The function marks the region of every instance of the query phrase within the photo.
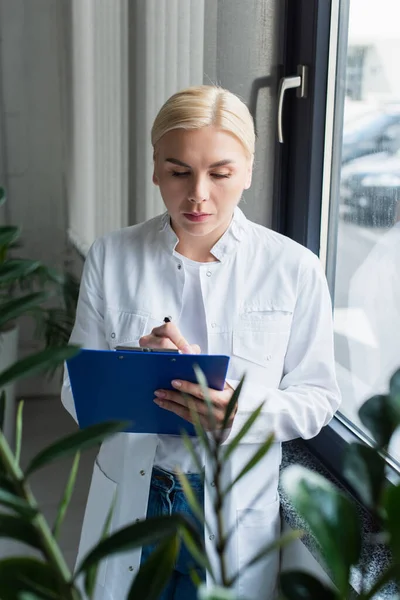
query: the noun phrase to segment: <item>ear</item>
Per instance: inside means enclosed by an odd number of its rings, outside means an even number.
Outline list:
[[[159,186],[159,179],[155,172],[155,167],[153,170],[153,174],[152,179],[153,183],[157,186]]]
[[[246,190],[250,188],[252,181],[253,168],[254,160],[254,156],[252,156],[248,164],[248,167],[246,180],[244,188]]]

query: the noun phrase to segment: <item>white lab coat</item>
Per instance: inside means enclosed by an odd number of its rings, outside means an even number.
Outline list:
[[[226,506],[224,520],[226,528],[235,530],[228,548],[227,563],[231,574],[242,567],[263,545],[277,537],[280,531],[279,500],[277,491],[282,442],[298,437],[311,438],[332,418],[340,400],[334,369],[331,305],[325,277],[317,257],[308,250],[289,239],[247,220],[240,209],[236,208],[232,225],[211,251],[218,261],[201,267],[201,283],[205,307],[209,353],[231,355],[228,380],[234,388],[245,372],[247,376],[231,431],[225,443],[233,438],[250,414],[262,401],[266,401],[261,416],[245,437],[225,468],[225,479],[232,479],[271,432],[275,432],[276,440],[268,454],[235,487]],[[182,306],[184,272],[178,254],[173,252],[178,240],[171,228],[168,215],[164,214],[149,221],[106,235],[94,243],[85,262],[75,325],[70,341],[88,348],[112,348],[121,344],[137,344],[140,337],[161,324],[165,315],[170,315],[178,325]],[[83,524],[78,560],[97,542],[114,492],[118,488],[118,498],[112,525],[113,531],[146,516],[151,473],[158,441],[158,435],[128,434],[122,433],[102,445],[96,461]],[[140,549],[103,561],[99,573],[96,600],[123,600],[140,563]],[[238,596],[253,600],[273,599],[278,568],[278,557],[275,553],[242,573],[235,589]],[[211,532],[205,532],[206,549],[217,572],[214,549],[217,541],[211,508],[211,492],[205,491],[205,512],[211,523]],[[76,417],[67,375],[62,392],[62,401],[67,410]],[[206,477],[211,479],[210,464],[205,462]]]

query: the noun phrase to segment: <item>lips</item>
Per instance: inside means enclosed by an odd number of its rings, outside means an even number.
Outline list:
[[[192,222],[202,222],[208,219],[211,215],[207,213],[184,213],[184,217],[186,218]]]

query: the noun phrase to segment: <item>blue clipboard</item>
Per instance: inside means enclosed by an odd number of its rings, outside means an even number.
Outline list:
[[[99,350],[83,349],[67,363],[68,370],[79,426],[82,429],[92,425],[111,420],[129,421],[131,425],[124,430],[128,432],[179,435],[183,429],[190,435],[196,435],[193,425],[171,412],[161,408],[153,402],[155,389],[172,389],[171,382],[174,378],[197,383],[194,366],[198,365],[204,373],[210,388],[223,390],[229,361],[229,356],[175,354],[159,352],[135,352],[120,350]]]

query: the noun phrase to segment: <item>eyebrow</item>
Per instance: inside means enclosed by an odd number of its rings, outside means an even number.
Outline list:
[[[225,159],[220,161],[219,161],[210,165],[209,168],[213,168],[225,166],[233,164],[236,162],[231,159]],[[173,158],[167,158],[164,162],[169,162],[176,165],[187,168],[192,168],[187,164],[177,159]]]

